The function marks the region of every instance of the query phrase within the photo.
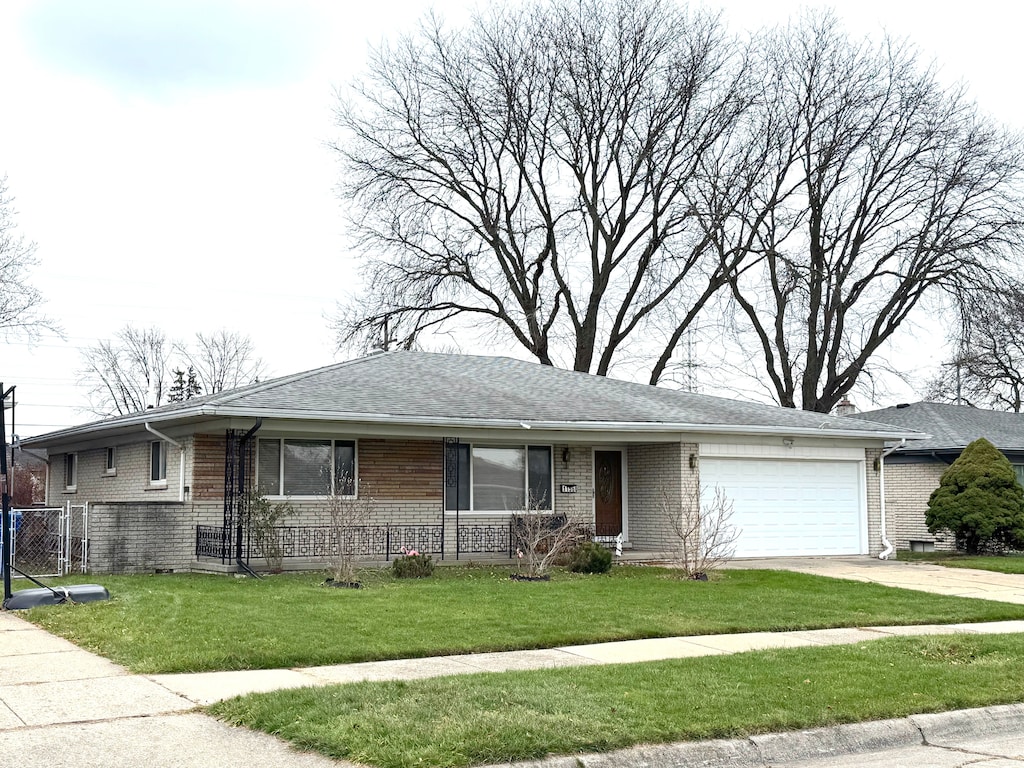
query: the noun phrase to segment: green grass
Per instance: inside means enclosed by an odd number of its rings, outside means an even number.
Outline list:
[[[535,648],[649,637],[852,626],[974,622],[1024,618],[1024,606],[943,596],[781,571],[725,571],[709,584],[682,580],[659,568],[617,567],[611,574],[598,576],[557,573],[550,583],[510,582],[507,569],[439,568],[431,579],[395,581],[383,573],[361,591],[321,587],[323,574],[275,576],[262,581],[198,575],[91,577],[111,590],[111,601],[34,609],[25,613],[28,620],[139,673],[161,673],[294,667],[487,651]]]
[[[462,676],[407,682],[367,683],[256,694],[216,704],[208,710],[227,721],[272,733],[303,749],[386,768],[413,766],[461,766],[621,748],[636,744],[730,737],[1020,701],[1024,698],[1024,635],[956,635],[878,640],[856,645],[753,652],[727,656],[625,665]]]
[[[899,551],[897,559],[913,562],[925,562],[949,567],[985,570],[1009,574],[1024,574],[1024,555],[1019,554],[994,556],[970,556],[965,554],[953,552],[941,552],[915,553]]]

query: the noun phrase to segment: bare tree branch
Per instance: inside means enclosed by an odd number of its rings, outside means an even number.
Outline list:
[[[738,117],[751,101],[742,46],[727,37],[715,15],[685,12],[669,1],[544,0],[526,6],[500,7],[477,16],[465,29],[450,31],[429,17],[416,34],[374,52],[367,81],[356,84],[336,114],[345,138],[335,146],[345,165],[341,197],[354,206],[364,254],[365,294],[340,307],[333,324],[341,344],[410,344],[424,331],[462,326],[498,330],[547,365],[564,358],[577,370],[608,374],[621,350],[656,324],[671,327],[659,336],[670,348],[656,349],[651,357],[670,356],[687,325],[743,256],[742,250],[719,248],[711,234],[743,194],[746,177],[737,167],[747,151],[734,143]]]
[[[764,254],[756,268],[735,272],[730,283],[734,300],[749,324],[745,333],[761,349],[764,370],[781,405],[828,412],[849,392],[883,346],[925,297],[937,291],[969,292],[987,285],[1005,266],[1007,250],[1018,241],[1024,222],[1020,185],[1024,171],[1021,140],[984,119],[958,88],[941,87],[931,69],[920,67],[914,50],[888,38],[878,47],[853,42],[841,32],[833,16],[807,15],[795,24],[765,36],[761,52],[767,100],[750,115],[757,119],[752,132],[771,137],[761,181],[752,191],[740,231],[727,234]]]
[[[30,281],[30,271],[40,263],[35,256],[36,245],[17,233],[16,212],[13,206],[14,200],[8,194],[6,177],[0,177],[0,333],[5,339],[14,336],[35,340],[41,330],[49,330],[61,335],[63,331],[55,321],[41,313],[41,307],[45,300],[40,292]]]

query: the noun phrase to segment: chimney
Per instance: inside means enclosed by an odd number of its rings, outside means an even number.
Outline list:
[[[844,398],[835,408],[836,415],[845,417],[855,415],[857,412],[857,408],[848,398]]]

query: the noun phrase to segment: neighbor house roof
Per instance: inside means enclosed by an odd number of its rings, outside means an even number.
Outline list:
[[[889,424],[930,434],[928,438],[909,441],[903,452],[931,451],[960,449],[976,439],[984,437],[1002,450],[1024,450],[1024,414],[982,409],[968,406],[929,402],[917,402],[858,414],[857,418]]]
[[[918,433],[902,427],[697,394],[570,371],[509,358],[398,351],[377,354],[220,393],[26,439],[25,445],[46,445],[134,425],[181,423],[207,418],[253,417],[450,427],[535,428],[557,430],[669,431],[803,434],[894,439]]]

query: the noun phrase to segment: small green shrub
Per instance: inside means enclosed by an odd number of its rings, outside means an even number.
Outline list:
[[[612,554],[607,548],[596,542],[588,541],[579,545],[572,553],[569,565],[571,572],[599,574],[608,572],[612,565]]]
[[[392,562],[392,573],[395,578],[425,578],[432,575],[435,566],[430,555],[421,554],[415,550],[408,550],[399,558]]]

